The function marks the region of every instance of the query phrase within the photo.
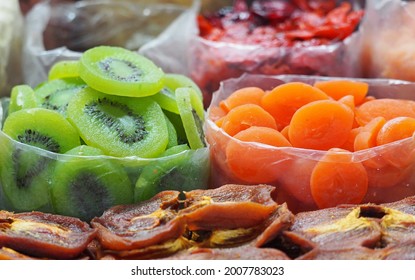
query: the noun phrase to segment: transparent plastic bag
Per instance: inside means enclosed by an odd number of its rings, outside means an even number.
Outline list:
[[[139,52],[152,59],[166,71],[184,74],[192,78],[201,88],[204,94],[206,108],[211,101],[211,95],[219,86],[220,81],[230,78],[239,76],[244,73],[268,74],[272,75],[281,74],[299,74],[333,76],[360,76],[360,66],[357,62],[358,58],[349,56],[349,51],[355,49],[358,42],[356,38],[356,32],[342,41],[337,41],[326,45],[303,47],[263,47],[259,45],[248,45],[210,41],[200,37],[197,22],[197,15],[202,12],[200,2],[195,0],[193,6],[174,22],[157,38],[141,47]],[[363,7],[362,1],[351,1],[355,10]]]
[[[222,82],[220,88],[213,96],[212,102],[207,112],[207,119],[205,123],[205,133],[211,154],[211,187],[219,187],[225,184],[269,184],[277,187],[276,200],[281,203],[287,202],[290,210],[295,212],[318,209],[310,190],[310,178],[316,164],[322,160],[328,151],[290,147],[275,147],[258,143],[240,141],[226,133],[213,121],[209,117],[221,101],[225,99],[237,89],[254,86],[267,90],[288,82],[303,82],[311,85],[318,81],[341,78],[330,77],[295,75],[279,75],[273,76],[265,75],[245,74],[240,77],[226,80]],[[352,163],[362,164],[368,177],[368,188],[362,203],[382,203],[396,201],[415,194],[415,177],[413,176],[415,168],[415,137],[410,137],[405,139],[363,150],[346,153]],[[361,79],[353,78],[353,80],[366,82],[370,85],[368,95],[378,98],[387,98],[415,100],[415,83],[397,80],[379,79]],[[240,161],[251,164],[252,168],[250,173],[257,177],[266,178],[259,182],[256,178],[252,181],[245,176],[242,179],[238,169],[232,169],[228,163],[228,149],[230,143],[238,146],[242,152],[238,157]],[[345,151],[336,151],[338,155]]]
[[[22,81],[21,58],[21,52],[23,28],[23,17],[20,11],[19,1],[15,0],[4,0],[0,2],[0,79],[0,96],[9,96],[12,86]]]
[[[205,147],[195,150],[184,150],[178,153],[154,158],[143,158],[135,156],[117,157],[103,155],[89,156],[62,154],[52,152],[14,140],[0,130],[0,209],[19,212],[23,212],[35,210],[77,217],[86,220],[100,215],[108,208],[117,204],[129,204],[148,199],[153,195],[161,191],[169,189],[184,191],[208,188],[210,161],[209,149]],[[0,129],[7,115],[8,98],[0,98]],[[66,201],[64,207],[58,202],[62,199]],[[83,176],[92,173],[95,177]],[[63,181],[68,184],[59,183]]]
[[[83,51],[89,48],[100,45],[110,45],[124,47],[131,50],[138,50],[140,46],[152,40],[186,9],[186,6],[174,3],[183,1],[174,1],[170,4],[162,4],[155,1],[134,1],[86,0],[73,3],[58,3],[42,2],[34,6],[26,16],[23,58],[24,82],[33,87],[46,80],[48,71],[52,65],[58,61],[78,59]]]
[[[397,79],[415,81],[415,2],[411,1],[391,0],[367,0],[366,15],[362,22],[361,37],[362,42],[361,55],[361,60],[364,77]]]

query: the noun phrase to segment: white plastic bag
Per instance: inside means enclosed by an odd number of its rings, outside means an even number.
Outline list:
[[[23,29],[23,17],[20,11],[19,0],[2,0],[0,3],[0,96],[8,96],[10,93],[11,87],[16,84],[21,82],[22,78],[21,69],[21,49]]]
[[[294,48],[290,47],[265,47],[258,45],[246,45],[209,41],[200,37],[197,18],[201,10],[200,0],[195,0],[193,6],[185,13],[171,24],[159,37],[141,47],[139,52],[153,60],[167,72],[181,73],[190,77],[199,85],[204,93],[205,108],[209,105],[212,93],[218,89],[220,81],[230,78],[237,77],[244,73],[269,74],[273,75],[280,74],[299,74],[333,76],[360,76],[360,65],[357,61],[358,57],[350,57],[349,52],[354,54],[358,42],[356,32],[344,40],[324,45]],[[360,9],[362,5],[361,1],[350,1],[355,9]]]
[[[361,60],[363,67],[363,76],[371,78],[388,78],[415,81],[415,2],[411,1],[391,0],[367,0],[366,15],[361,26],[361,35],[362,45]]]
[[[124,47],[133,50],[138,50],[141,45],[152,40],[186,9],[186,6],[175,4],[161,4],[156,1],[135,1],[85,0],[73,3],[56,3],[42,2],[34,6],[26,17],[23,57],[24,82],[33,87],[47,79],[47,74],[51,66],[58,61],[78,59],[84,50],[99,45],[112,45]]]

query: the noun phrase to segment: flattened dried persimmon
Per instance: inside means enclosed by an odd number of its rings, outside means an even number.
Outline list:
[[[373,248],[380,242],[382,234],[377,218],[366,215],[365,207],[354,206],[344,207],[329,208],[316,211],[306,212],[300,213],[296,215],[296,219],[291,229],[291,236],[298,235],[303,238],[307,239],[316,244],[316,249],[323,250],[337,250],[358,249],[363,247],[368,248]]]
[[[177,239],[173,239],[159,244],[154,244],[154,245],[142,248],[130,250],[110,251],[104,251],[116,259],[154,259],[166,257],[170,256],[180,251],[190,248],[192,244],[189,240],[183,237],[178,237]]]
[[[239,260],[289,260],[290,258],[283,252],[279,250],[271,248],[259,248],[252,246],[242,246],[231,248],[196,248],[188,250],[182,251],[170,257],[166,258],[172,260]]]
[[[36,257],[63,259],[70,259],[78,256],[84,251],[88,244],[95,236],[96,230],[92,229],[88,224],[76,218],[38,212],[16,213],[4,211],[0,211],[0,247],[7,247],[20,253]]]
[[[256,238],[253,243],[257,247],[261,247],[272,241],[274,239],[284,231],[288,230],[291,226],[295,219],[294,214],[288,209],[286,204],[281,204],[277,209],[272,216],[266,223],[264,228],[261,232]]]
[[[181,217],[177,216],[177,208],[179,205],[178,197],[180,193],[177,191],[164,191],[159,193],[149,200],[136,204],[115,206],[104,212],[102,216],[94,218],[91,222],[91,226],[98,229],[98,238],[104,249],[117,250],[130,250],[143,248],[165,242],[172,239],[176,239],[183,234],[185,225]]]
[[[376,250],[364,247],[357,247],[355,248],[347,248],[331,249],[327,249],[317,248],[296,259],[298,260],[379,260],[383,258],[384,254],[383,250]]]
[[[202,190],[195,190],[185,193],[186,197],[186,207],[178,213],[185,218],[187,226],[191,230],[203,230],[226,229],[246,228],[259,225],[269,218],[279,205],[270,197],[274,187],[267,185],[257,185],[253,186],[228,184],[216,189]]]
[[[287,208],[286,204],[282,204],[277,207],[269,217],[257,225],[247,228],[225,229],[218,229],[210,231],[210,236],[197,245],[200,247],[219,248],[239,246],[248,242],[253,246],[258,247],[262,247],[281,234],[284,230],[288,230],[294,221],[294,216]]]
[[[386,247],[399,245],[403,243],[415,243],[415,216],[410,214],[405,213],[401,211],[386,207],[380,207],[385,215],[381,219],[380,223],[383,233],[383,243]]]
[[[0,260],[35,260],[38,258],[34,258],[18,252],[12,249],[6,247],[2,247],[1,249],[0,247]]]

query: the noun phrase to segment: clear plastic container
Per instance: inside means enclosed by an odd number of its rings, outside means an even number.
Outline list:
[[[185,150],[172,155],[156,158],[122,157],[100,156],[82,156],[53,153],[39,148],[23,144],[10,138],[0,130],[0,209],[19,212],[37,210],[46,212],[78,217],[84,220],[89,220],[116,204],[128,204],[147,199],[159,192],[166,189],[185,191],[196,189],[206,189],[208,185],[210,162],[208,147],[195,150]],[[88,176],[78,179],[85,172],[94,172],[98,179],[108,183],[103,189],[98,184],[90,183]],[[3,98],[0,102],[0,125],[7,115],[8,98]],[[76,177],[78,184],[70,181]],[[62,182],[68,182],[69,189]]]
[[[328,159],[322,159],[328,151],[306,149],[290,147],[276,147],[250,142],[242,142],[230,136],[220,128],[208,116],[205,126],[207,141],[209,145],[211,157],[211,187],[218,187],[224,184],[231,183],[245,184],[247,185],[264,183],[276,186],[277,190],[275,196],[278,203],[287,202],[289,209],[295,212],[318,209],[310,190],[310,179],[315,165],[323,160],[332,161]],[[362,166],[368,178],[368,186],[366,194],[361,203],[371,202],[376,203],[392,202],[415,194],[415,178],[414,174],[415,162],[415,139],[412,137],[361,151],[345,153],[344,162],[355,163]],[[293,81],[298,81],[313,84],[315,81],[333,79],[314,76],[288,75],[272,76],[245,74],[239,78],[229,79],[221,83],[220,89],[214,93],[212,103],[208,109],[207,115],[209,116],[214,107],[218,106],[219,102],[227,97],[235,90],[243,87],[254,86],[269,90],[280,84]],[[369,80],[359,79],[369,83],[369,95],[379,98],[390,98],[415,100],[415,83],[394,80],[378,79]],[[239,157],[244,161],[250,163],[257,172],[268,175],[266,181],[243,180],[233,172],[229,166],[226,151],[227,146],[232,142],[240,145],[241,151],[246,151]]]

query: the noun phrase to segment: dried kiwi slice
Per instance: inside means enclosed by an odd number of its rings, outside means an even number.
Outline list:
[[[21,84],[23,85],[17,85],[12,88],[11,93],[9,106],[8,110],[8,114],[10,114],[16,111],[23,109],[33,108],[37,107],[34,90],[33,90],[30,86],[26,85]]]
[[[46,151],[57,153],[63,153],[75,147],[80,145],[80,139],[77,132],[64,117],[57,112],[42,108],[35,108],[31,109],[23,109],[13,113],[8,116],[4,123],[3,132],[8,135],[13,139],[22,143],[10,142],[9,148],[3,151],[4,155],[1,159],[1,180],[2,190],[12,207],[20,211],[26,211],[40,209],[48,204],[48,184],[50,173],[50,165],[52,161],[52,155]],[[35,146],[30,147],[26,145]]]
[[[57,111],[66,117],[66,110],[70,99],[79,91],[87,86],[83,80],[79,78],[62,78],[60,79],[56,79],[42,83],[42,84],[35,88],[35,98],[38,105],[40,107]]]
[[[202,100],[203,96],[202,92],[195,82],[193,80],[186,76],[181,74],[170,73],[166,73],[165,76],[164,81],[164,85],[169,88],[173,90],[174,90],[180,87],[189,87],[193,88],[196,92],[198,97]]]
[[[6,149],[2,150],[2,154],[0,157],[0,184],[4,195],[4,199],[10,209],[20,211],[43,210],[48,210],[48,184],[51,172],[50,170],[52,159],[45,155],[40,155],[38,149],[10,141],[3,144],[8,144]]]
[[[64,155],[58,158],[51,180],[51,199],[53,208],[56,213],[69,216],[77,217],[86,221],[90,221],[93,217],[101,215],[104,211],[112,206],[120,204],[129,204],[133,202],[133,187],[126,172],[115,160],[108,157],[103,157],[103,152],[96,148],[83,145],[69,151]]]
[[[178,138],[175,127],[174,126],[168,118],[169,117],[165,116],[168,132],[168,143],[166,149],[173,147],[178,145]]]
[[[55,111],[42,108],[33,108],[29,109],[23,109],[8,115],[3,127],[3,132],[8,135],[13,139],[22,143],[37,147],[49,151],[56,153],[64,153],[72,148],[80,145],[80,140],[79,135],[74,127],[61,115]]]
[[[192,107],[191,102],[191,96],[194,95],[194,90],[190,88],[178,88],[175,93],[176,97],[176,101],[179,109],[181,118],[186,135],[189,145],[191,149],[197,149],[202,148],[206,146],[203,129],[203,122],[201,116],[197,113],[196,109]]]
[[[79,77],[79,61],[77,60],[63,60],[53,64],[48,73],[48,80],[52,80],[64,78],[72,78]]]
[[[167,149],[158,160],[144,168],[135,186],[134,196],[136,202],[146,200],[150,198],[161,191],[168,190],[189,191],[193,189],[206,188],[206,183],[204,179],[207,176],[200,173],[205,169],[200,167],[199,163],[193,162],[192,157],[193,153],[186,144],[183,144]]]
[[[146,158],[156,157],[162,153],[166,148],[168,143],[168,131],[165,117],[159,105],[152,99],[148,97],[135,98],[110,95],[99,92],[89,87],[87,87],[74,96],[68,105],[67,114],[68,118],[78,130],[83,140],[86,144],[103,150],[105,154],[119,157],[130,156],[136,156]]]
[[[164,88],[154,95],[152,97],[160,106],[163,110],[166,110],[174,113],[179,114],[174,91],[166,87],[164,87]]]
[[[173,125],[175,129],[177,136],[177,140],[179,145],[182,144],[188,144],[187,138],[183,125],[180,115],[178,114],[173,113],[166,110],[163,111],[163,112]]]
[[[91,87],[97,90],[108,94],[126,96],[133,96],[137,97],[153,95],[161,90],[163,86],[163,82],[164,72],[150,60],[143,56],[137,53],[120,47],[104,46],[99,46],[90,49],[83,53],[80,59],[79,73],[81,78]]]
[[[204,110],[202,98],[202,94],[200,88],[189,78],[183,75],[177,74],[173,74],[169,73],[165,74],[164,81],[164,88],[159,92],[152,97],[159,103],[159,104],[163,109],[180,115],[176,100],[175,92],[177,88],[184,87],[189,87],[195,90],[190,92],[191,98],[190,100],[192,105],[196,111],[203,120],[204,116]]]

